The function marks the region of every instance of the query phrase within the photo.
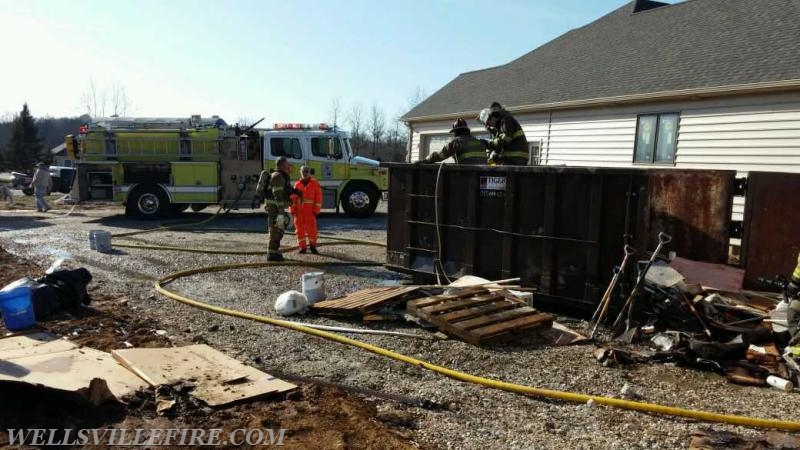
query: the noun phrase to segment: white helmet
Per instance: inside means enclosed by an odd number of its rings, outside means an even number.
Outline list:
[[[308,301],[306,296],[300,292],[293,290],[285,292],[278,297],[275,303],[275,309],[277,313],[283,316],[287,316],[304,313],[308,307]]]

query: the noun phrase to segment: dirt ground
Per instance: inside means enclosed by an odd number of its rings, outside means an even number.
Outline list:
[[[228,436],[236,429],[286,429],[284,444],[287,449],[404,449],[421,448],[411,438],[412,430],[418,426],[416,416],[405,411],[403,405],[389,405],[388,413],[378,413],[378,406],[387,407],[386,402],[360,397],[333,387],[299,383],[299,390],[276,397],[244,403],[221,409],[209,408],[185,393],[174,393],[178,404],[164,416],[156,415],[156,391],[151,388],[139,392],[132,398],[124,399],[126,405],[111,403],[95,406],[76,396],[15,383],[0,383],[0,448],[10,445],[5,429],[30,428],[79,428],[166,429],[171,428],[222,429],[221,437]],[[136,347],[159,347],[187,344],[155,332],[160,330],[158,322],[134,310],[125,297],[115,293],[100,280],[90,284],[89,290],[92,300],[90,306],[67,312],[38,325],[43,329],[65,337],[78,344],[107,351],[132,345]],[[39,277],[44,269],[26,260],[13,256],[0,247],[0,287],[23,276]],[[232,444],[212,448],[241,448]],[[98,447],[88,446],[84,448],[120,448],[103,445]],[[176,445],[162,448],[187,448]],[[8,333],[0,324],[0,333]]]

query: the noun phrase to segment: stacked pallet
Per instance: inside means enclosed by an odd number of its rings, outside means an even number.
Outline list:
[[[409,301],[407,305],[408,312],[437,326],[440,330],[460,338],[474,345],[479,346],[511,340],[530,335],[540,330],[551,328],[554,316],[542,313],[527,305],[525,301],[504,290],[493,291],[480,287],[461,289],[454,294],[440,295]]]
[[[317,303],[312,306],[312,310],[320,314],[347,316],[366,316],[384,308],[407,301],[410,298],[418,291],[419,287],[415,286],[397,286],[391,287],[373,288],[361,290],[340,298],[322,301]]]

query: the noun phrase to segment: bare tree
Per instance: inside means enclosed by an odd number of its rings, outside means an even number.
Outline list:
[[[113,116],[127,116],[129,109],[131,103],[130,99],[127,95],[125,88],[120,83],[115,81],[111,85],[110,107]]]
[[[348,119],[350,127],[351,139],[354,152],[357,156],[360,152],[361,142],[361,136],[363,124],[363,110],[360,104],[357,103],[352,105],[349,114]]]
[[[408,110],[411,110],[427,98],[428,96],[425,90],[421,87],[417,86],[412,94],[408,97],[407,102],[408,106]]]
[[[339,99],[336,98],[331,101],[330,111],[330,115],[329,119],[335,129],[339,123],[339,117],[341,113],[341,104]]]
[[[370,111],[369,128],[369,132],[372,139],[372,146],[371,157],[375,158],[377,151],[378,145],[384,133],[385,121],[384,113],[376,103],[373,103]]]
[[[106,88],[99,88],[92,77],[90,77],[88,88],[81,96],[81,106],[87,114],[92,117],[105,117],[107,112],[117,116],[124,116],[128,114],[132,103],[124,87],[118,82],[112,82],[110,87]]]

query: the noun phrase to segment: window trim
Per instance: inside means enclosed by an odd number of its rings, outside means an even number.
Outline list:
[[[303,148],[303,137],[294,135],[292,136],[269,136],[269,153],[270,159],[276,159],[282,156],[286,156],[290,160],[301,161],[305,161],[305,151]],[[272,139],[294,139],[298,141],[298,146],[300,150],[301,156],[298,158],[293,155],[275,155],[273,152]]]
[[[678,132],[680,125],[681,112],[677,111],[670,111],[666,112],[656,112],[637,114],[632,159],[632,164],[637,165],[676,166],[676,159],[678,140]],[[670,160],[656,161],[656,155],[658,150],[660,126],[661,122],[661,116],[672,115],[677,116],[673,150]],[[636,157],[637,153],[637,149],[641,119],[644,116],[656,116],[654,132],[653,150],[650,161],[637,161]]]
[[[346,155],[343,146],[343,142],[339,136],[327,135],[319,135],[317,136],[311,136],[308,138],[309,148],[309,158],[321,161],[340,162],[346,159]],[[340,151],[340,157],[336,158],[335,153],[332,155],[318,155],[314,154],[314,139],[329,139],[335,141],[334,147],[338,146]]]

